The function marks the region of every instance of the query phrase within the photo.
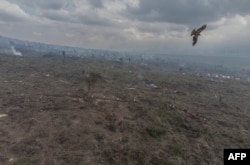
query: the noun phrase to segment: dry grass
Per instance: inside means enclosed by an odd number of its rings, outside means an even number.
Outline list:
[[[39,164],[43,165],[80,164],[164,164],[223,164],[223,148],[250,148],[249,110],[248,106],[250,87],[247,82],[229,80],[222,83],[209,80],[205,77],[199,77],[191,73],[183,74],[179,72],[158,72],[156,65],[152,68],[144,68],[132,63],[128,64],[124,63],[119,67],[115,62],[98,59],[67,58],[62,64],[60,57],[24,57],[0,56],[0,68],[1,72],[0,81],[0,114],[8,114],[0,119],[0,164],[16,164],[20,165]],[[82,69],[94,77],[84,87],[89,88],[88,97],[83,97]],[[143,86],[138,78],[138,74],[142,75],[147,81],[159,85],[160,89],[153,89]],[[105,76],[105,83],[96,83]]]

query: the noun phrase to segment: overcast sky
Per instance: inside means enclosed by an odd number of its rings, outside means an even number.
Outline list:
[[[20,39],[56,44],[90,48],[105,49],[125,51],[136,51],[173,54],[177,53],[188,54],[247,54],[250,49],[250,0],[0,0],[0,35]],[[197,44],[193,48],[190,31],[204,24],[207,24],[207,28],[202,34]]]

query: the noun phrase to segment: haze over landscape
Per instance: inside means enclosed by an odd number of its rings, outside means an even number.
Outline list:
[[[1,16],[0,21],[1,28],[0,35],[18,39],[34,41],[87,48],[103,49],[123,51],[134,51],[145,52],[179,54],[226,55],[235,55],[248,54],[250,48],[248,46],[250,35],[249,29],[250,13],[248,6],[250,6],[250,2],[245,0],[237,0],[239,1],[227,0],[220,1],[212,0],[178,0],[174,1],[158,0],[154,1],[146,0],[54,0],[47,1],[39,0],[34,1],[22,0],[2,0],[0,3],[0,12]],[[209,26],[203,34],[195,48],[191,47],[190,31],[205,23]]]

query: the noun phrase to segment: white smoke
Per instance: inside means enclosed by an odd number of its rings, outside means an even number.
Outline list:
[[[16,50],[15,48],[12,44],[11,49],[13,54],[17,56],[22,56],[22,53],[17,51]]]

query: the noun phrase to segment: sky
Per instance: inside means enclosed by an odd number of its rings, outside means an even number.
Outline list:
[[[167,54],[204,54],[213,55],[248,54],[250,51],[250,12],[249,8],[250,4],[250,0],[32,0],[0,0],[0,35],[13,38],[62,45],[73,46],[85,48],[102,49],[132,52],[162,53]],[[202,32],[202,36],[198,38],[198,42],[193,48],[190,32],[194,29],[203,25],[207,23],[207,28]]]

